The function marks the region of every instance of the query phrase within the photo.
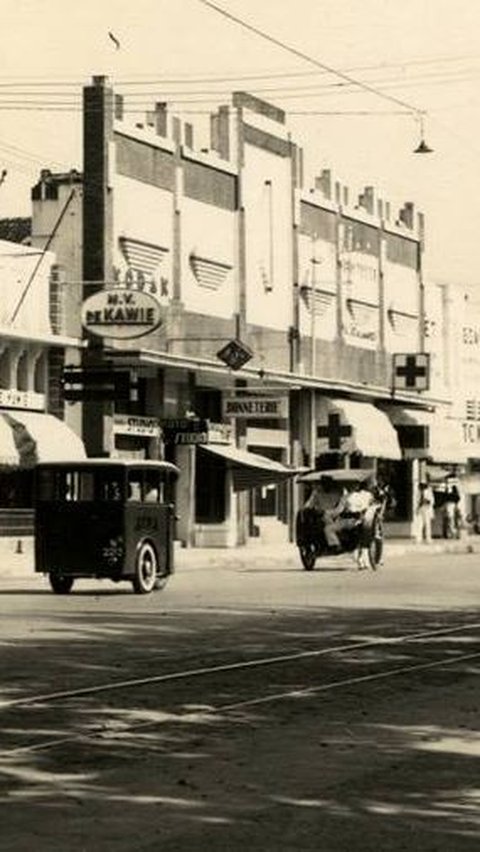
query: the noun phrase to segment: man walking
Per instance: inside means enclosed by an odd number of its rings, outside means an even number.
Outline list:
[[[418,514],[419,525],[418,540],[427,543],[431,543],[432,539],[432,523],[434,511],[434,497],[432,488],[427,481],[421,481],[419,485]]]

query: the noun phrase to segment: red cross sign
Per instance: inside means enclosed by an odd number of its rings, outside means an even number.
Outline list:
[[[328,417],[328,424],[319,426],[317,428],[317,438],[328,438],[328,450],[340,450],[343,438],[352,436],[352,427],[349,425],[341,425],[340,415],[337,413],[330,413]]]
[[[411,354],[393,354],[393,385],[394,389],[410,390],[428,390],[429,386],[430,372],[430,361],[428,353],[415,353]]]

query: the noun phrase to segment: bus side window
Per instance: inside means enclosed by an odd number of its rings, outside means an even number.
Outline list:
[[[138,474],[134,474],[131,478],[129,476],[128,485],[127,498],[129,502],[137,502],[141,501],[142,497],[141,480]]]
[[[163,482],[162,482],[158,471],[148,471],[145,475],[144,486],[145,484],[144,498],[145,502],[154,503],[163,502]]]

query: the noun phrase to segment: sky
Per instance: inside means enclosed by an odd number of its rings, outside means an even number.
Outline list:
[[[205,123],[208,110],[225,101],[232,90],[245,89],[285,109],[293,139],[303,145],[308,187],[323,168],[330,168],[335,179],[349,186],[353,198],[368,184],[396,210],[409,200],[426,215],[426,275],[432,280],[480,285],[480,3],[475,0],[261,0],[214,0],[219,7],[311,59],[314,63],[253,33],[198,0],[86,0],[79,4],[61,0],[3,0],[0,34],[0,172],[7,170],[0,188],[0,217],[30,214],[30,190],[42,167],[57,171],[81,166],[81,88],[96,74],[108,74],[116,91],[123,93],[136,121],[154,100],[169,100],[175,112],[196,123]],[[413,154],[422,133],[420,117],[431,154]],[[356,87],[337,74],[321,71],[320,64],[361,83]],[[119,42],[120,49],[109,36],[110,31]]]

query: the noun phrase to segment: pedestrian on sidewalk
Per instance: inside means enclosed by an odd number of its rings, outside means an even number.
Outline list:
[[[432,524],[434,512],[434,496],[432,488],[427,480],[423,480],[419,484],[418,513],[418,518],[419,528],[417,538],[418,541],[425,541],[428,545],[432,540]]]
[[[459,538],[459,517],[460,511],[459,507],[460,499],[460,494],[454,481],[447,481],[446,490],[443,508],[443,533],[445,538],[450,539]]]

